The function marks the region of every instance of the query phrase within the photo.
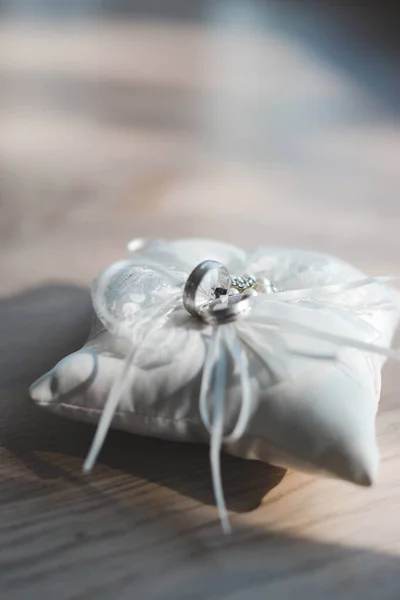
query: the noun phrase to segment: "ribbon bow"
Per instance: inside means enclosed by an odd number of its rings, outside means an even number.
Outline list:
[[[83,467],[85,473],[92,469],[103,444],[119,402],[128,384],[128,376],[139,348],[144,339],[167,322],[171,314],[183,305],[187,312],[211,331],[203,367],[199,401],[199,410],[202,421],[210,436],[210,461],[214,493],[223,529],[226,533],[231,531],[221,482],[220,453],[222,446],[238,440],[245,432],[252,414],[251,384],[248,365],[248,352],[252,351],[271,372],[269,357],[283,357],[288,354],[314,359],[334,361],[340,348],[346,347],[399,360],[400,351],[315,327],[300,318],[308,311],[328,307],[345,319],[359,319],[356,305],[347,306],[339,303],[334,299],[344,292],[374,284],[391,281],[393,277],[366,278],[351,282],[292,291],[278,291],[269,280],[258,280],[251,276],[232,276],[220,262],[209,260],[199,264],[188,276],[173,270],[169,273],[171,281],[167,297],[160,295],[148,309],[144,318],[138,321],[125,302],[116,310],[117,299],[113,301],[114,309],[110,311],[108,297],[111,283],[131,261],[118,262],[106,269],[97,281],[92,292],[94,305],[103,322],[113,334],[130,338],[133,343],[119,377],[115,380],[106,402],[91,447]],[[238,371],[241,389],[241,401],[236,421],[230,432],[225,432],[225,418],[228,360],[229,354]],[[300,348],[289,348],[276,332],[299,334],[307,338],[326,342],[337,350],[326,352],[313,352]],[[258,341],[261,336],[271,336],[274,341],[270,349],[270,356],[260,351]],[[297,306],[299,319],[289,318],[281,308]],[[257,322],[257,314],[253,314],[249,328],[249,317],[256,307],[263,311],[263,319]],[[391,304],[378,303],[370,308],[391,309]],[[157,272],[157,266],[150,263],[150,268]],[[279,374],[273,373],[279,381]],[[364,322],[365,327],[373,327]]]

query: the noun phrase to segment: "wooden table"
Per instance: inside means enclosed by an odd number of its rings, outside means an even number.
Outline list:
[[[11,102],[1,101],[0,168],[3,172],[2,207],[0,334],[0,456],[0,587],[4,600],[132,600],[337,598],[398,599],[400,592],[400,440],[399,379],[397,365],[387,365],[377,428],[382,459],[379,483],[372,489],[359,489],[343,482],[327,480],[228,457],[223,458],[224,484],[235,533],[227,538],[222,535],[212,495],[207,448],[146,439],[112,431],[93,475],[83,476],[80,469],[94,431],[87,425],[61,420],[33,406],[26,390],[32,381],[85,341],[90,315],[88,285],[101,267],[123,254],[124,243],[135,236],[216,236],[248,247],[261,242],[298,246],[336,253],[372,274],[399,274],[400,238],[400,127],[395,113],[356,68],[346,70],[276,23],[254,37],[245,32],[214,33],[200,24],[138,22],[133,23],[105,22],[84,25],[0,25],[0,69],[9,84]],[[248,117],[254,114],[238,134],[230,125]]]

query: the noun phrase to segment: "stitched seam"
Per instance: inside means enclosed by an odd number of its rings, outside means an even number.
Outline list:
[[[145,418],[162,421],[178,423],[180,422],[184,422],[195,425],[201,425],[201,420],[195,420],[183,417],[178,418],[160,416],[153,413],[144,413],[128,410],[126,411],[117,411],[114,416],[119,416],[123,417],[128,415],[132,417],[136,417]],[[54,405],[57,408],[62,407],[68,410],[72,410],[72,411],[89,413],[98,415],[102,413],[102,409],[79,406],[74,405],[65,403],[58,403]],[[52,407],[51,403],[49,403],[46,407]]]

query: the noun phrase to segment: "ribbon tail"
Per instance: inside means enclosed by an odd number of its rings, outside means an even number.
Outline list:
[[[137,353],[140,350],[140,346],[134,346],[127,356],[121,373],[112,386],[103,410],[101,416],[96,432],[89,451],[83,466],[83,472],[87,473],[91,471],[97,459],[103,445],[122,396],[128,383],[128,378],[130,370],[133,364]],[[156,329],[160,326],[160,311],[158,308],[153,315],[153,319],[155,319],[145,335],[145,339]],[[173,298],[163,310],[163,318],[167,318],[176,308],[176,298]]]
[[[120,376],[115,381],[112,387],[103,410],[101,416],[96,432],[89,451],[83,466],[83,472],[87,473],[91,471],[95,463],[103,445],[117,408],[122,395],[128,382],[128,378],[129,372],[134,360],[137,348],[135,348],[129,353]]]
[[[238,366],[240,378],[241,392],[241,405],[236,424],[231,433],[224,438],[225,443],[230,443],[239,439],[244,433],[247,427],[250,418],[251,410],[251,387],[248,360],[247,355],[237,335],[233,325],[227,337],[227,341],[232,357],[234,364]]]
[[[338,356],[337,352],[315,353],[297,348],[298,349],[287,349],[285,352],[290,355],[297,356],[303,358],[308,358],[313,360],[330,361],[336,361]]]
[[[376,285],[393,282],[399,280],[400,276],[377,276],[375,277],[368,277],[351,281],[346,283],[330,284],[295,290],[287,290],[279,291],[274,294],[275,297],[282,298],[293,296],[293,300],[298,300],[304,297],[308,297],[312,294],[322,292],[331,295],[339,294],[348,291],[353,290],[372,285]]]
[[[320,330],[285,319],[281,318],[269,317],[267,323],[271,326],[305,335],[305,336],[329,342],[340,347],[347,347],[378,355],[400,360],[400,351],[392,348],[378,345],[342,335]]]
[[[210,433],[210,462],[214,495],[219,514],[222,527],[225,534],[229,534],[232,530],[230,525],[223,491],[223,487],[221,473],[221,463],[220,458],[223,439],[224,417],[224,404],[226,388],[227,360],[225,343],[221,343],[219,355],[216,366],[216,372],[214,393],[213,416]]]
[[[220,342],[220,328],[214,328],[211,337],[206,353],[201,382],[199,401],[199,411],[203,423],[208,432],[211,433],[211,421],[209,412],[208,401],[209,396],[212,383],[212,376],[215,364],[218,357],[218,349]]]
[[[317,287],[312,289],[315,291],[322,291],[327,290],[328,292],[331,287],[333,292],[341,292],[359,288],[376,284],[388,283],[399,280],[399,276],[377,276],[375,277],[368,277],[361,279],[353,281],[348,282],[343,284],[336,284]]]

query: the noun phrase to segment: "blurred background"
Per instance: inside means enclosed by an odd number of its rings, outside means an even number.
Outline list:
[[[10,294],[51,279],[88,284],[102,267],[124,254],[126,242],[135,237],[203,236],[220,238],[249,248],[258,243],[291,245],[336,253],[372,273],[396,273],[400,219],[399,30],[396,3],[368,1],[196,0],[1,0],[0,5],[0,266],[1,294]]]

